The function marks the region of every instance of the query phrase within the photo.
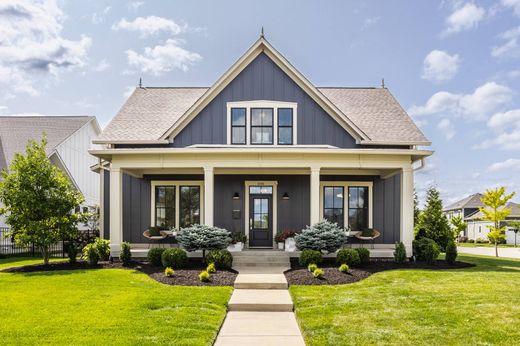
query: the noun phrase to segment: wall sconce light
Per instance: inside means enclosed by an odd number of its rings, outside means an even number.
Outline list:
[[[285,192],[282,197],[283,200],[289,200],[290,198],[287,192]]]
[[[233,197],[231,197],[235,200],[239,200],[240,198],[239,194],[238,192],[234,192]]]

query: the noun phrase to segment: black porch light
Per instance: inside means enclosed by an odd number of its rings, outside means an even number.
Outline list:
[[[287,192],[285,192],[282,197],[283,200],[289,200],[290,198]]]
[[[239,194],[238,192],[234,192],[233,197],[231,197],[235,200],[241,199],[240,198]]]

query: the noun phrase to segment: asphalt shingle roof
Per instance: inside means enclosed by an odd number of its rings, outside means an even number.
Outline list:
[[[512,202],[508,202],[504,207],[498,208],[501,210],[505,208],[509,208],[511,209],[511,213],[509,214],[508,218],[515,217],[520,217],[520,204]],[[480,211],[477,211],[479,212],[473,214],[466,219],[471,220],[478,220],[483,218],[485,214]]]
[[[465,208],[479,208],[484,206],[482,202],[481,203],[481,199],[484,195],[480,193],[476,193],[467,197],[448,206],[444,208],[445,211],[462,209]]]

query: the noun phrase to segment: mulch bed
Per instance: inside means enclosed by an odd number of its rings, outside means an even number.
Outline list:
[[[111,268],[126,269],[133,269],[145,273],[153,279],[164,284],[183,286],[232,286],[238,273],[233,270],[219,270],[215,273],[212,273],[209,282],[201,282],[198,277],[199,273],[207,268],[202,263],[200,258],[190,258],[185,269],[176,269],[173,277],[166,277],[164,274],[164,268],[152,266],[148,262],[134,261],[128,266],[123,266],[121,262],[100,262],[95,266],[91,266],[84,261],[79,261],[73,264],[66,262],[54,262],[47,265],[39,264],[16,267],[5,269],[0,271],[12,273],[51,272],[49,271],[74,270],[97,269],[107,269]]]
[[[356,282],[366,278],[375,273],[389,270],[402,269],[420,269],[443,270],[466,268],[476,266],[473,264],[457,261],[452,266],[443,260],[438,260],[432,265],[422,262],[407,262],[402,264],[398,264],[392,261],[373,261],[366,265],[355,268],[350,268],[349,273],[343,273],[339,271],[333,259],[324,259],[324,263],[319,266],[324,272],[324,278],[320,279],[316,278],[306,268],[299,266],[297,258],[291,258],[291,269],[285,272],[285,275],[289,285],[319,285],[342,284],[348,284]]]

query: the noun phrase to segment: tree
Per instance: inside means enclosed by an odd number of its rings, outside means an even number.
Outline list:
[[[451,218],[450,222],[453,227],[454,236],[453,237],[454,239],[460,235],[460,233],[465,231],[467,227],[467,223],[464,222],[462,217],[458,216]]]
[[[334,252],[342,246],[346,242],[347,238],[345,233],[336,223],[332,223],[328,221],[321,221],[311,226],[307,226],[301,233],[295,235],[295,239],[296,245],[299,250],[305,250],[307,249],[320,251],[324,250],[330,253]]]
[[[29,141],[25,155],[17,154],[7,169],[1,172],[0,189],[0,201],[5,206],[0,209],[0,215],[6,215],[6,222],[11,228],[10,234],[14,239],[17,245],[26,246],[32,244],[40,250],[43,258],[44,264],[48,264],[50,253],[50,246],[65,238],[74,238],[77,233],[76,223],[85,219],[83,213],[73,213],[74,209],[83,202],[83,198],[79,191],[74,188],[64,173],[50,162],[46,154],[46,136],[44,135],[41,142]]]
[[[520,221],[516,220],[514,221],[510,221],[509,223],[509,227],[511,227],[515,234],[515,242],[514,246],[517,247],[517,234],[520,230]]]
[[[419,205],[418,196],[416,191],[414,187],[414,226],[418,224],[419,219],[421,211],[420,212]]]
[[[449,223],[442,211],[442,201],[439,196],[439,193],[434,186],[428,188],[426,195],[426,204],[425,209],[421,212],[416,229],[416,240],[425,237],[434,240],[439,246],[442,251],[445,251],[447,245],[450,240],[453,240],[453,233],[449,225]]]
[[[187,228],[183,228],[177,237],[179,244],[188,251],[203,250],[203,262],[205,259],[206,250],[215,250],[224,249],[231,243],[231,234],[228,230],[216,227],[212,227],[204,225],[199,225],[197,224]]]
[[[508,195],[505,192],[505,187],[501,187],[490,190],[486,190],[481,200],[484,205],[480,210],[484,215],[483,219],[492,222],[492,226],[488,226],[490,231],[488,235],[489,240],[495,244],[495,253],[498,258],[498,243],[501,239],[505,239],[505,230],[507,226],[501,226],[501,222],[507,218],[511,211],[511,208],[504,208],[507,203],[515,194],[514,192]]]

